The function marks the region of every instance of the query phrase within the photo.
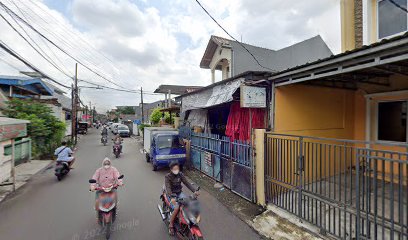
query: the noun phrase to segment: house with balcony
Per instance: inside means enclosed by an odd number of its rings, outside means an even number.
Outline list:
[[[330,56],[332,53],[324,41],[319,35],[306,40],[278,50],[273,50],[235,41],[217,36],[211,36],[200,63],[201,68],[211,70],[211,79],[212,83],[234,77],[248,71],[278,71]],[[247,48],[251,52],[252,56],[247,52]],[[254,60],[253,56],[258,60],[259,64]]]

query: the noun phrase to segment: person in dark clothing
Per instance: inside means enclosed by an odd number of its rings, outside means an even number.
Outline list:
[[[182,182],[189,189],[197,196],[199,195],[198,188],[194,183],[189,181],[180,170],[180,164],[176,161],[170,164],[170,172],[165,177],[165,187],[166,193],[169,199],[171,207],[173,210],[170,221],[169,228],[169,234],[173,236],[175,234],[174,229],[174,222],[176,218],[179,211],[180,207],[176,199],[185,198],[187,197],[182,191]]]

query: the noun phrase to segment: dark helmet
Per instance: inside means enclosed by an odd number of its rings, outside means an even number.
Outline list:
[[[169,168],[171,169],[175,166],[179,166],[180,168],[180,165],[178,161],[173,161],[169,164]]]

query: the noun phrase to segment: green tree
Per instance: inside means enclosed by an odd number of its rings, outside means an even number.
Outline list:
[[[118,108],[118,112],[122,114],[133,114],[134,116],[135,112],[135,109],[131,106],[126,106]]]
[[[28,125],[28,134],[32,140],[32,146],[33,156],[42,158],[43,157],[49,157],[52,155],[53,151],[61,142],[64,136],[66,127],[64,123],[60,121],[54,116],[53,117],[51,108],[46,105],[30,100],[24,100],[14,99],[9,101],[6,108],[3,112],[7,117],[21,119],[25,119],[31,121]]]
[[[160,112],[161,108],[156,108],[156,110],[155,108],[150,116],[150,122],[153,124],[158,124],[163,116],[163,114],[164,113]]]
[[[174,113],[171,114],[171,119],[170,117],[170,113],[168,112],[166,112],[164,116],[164,121],[168,124],[174,124],[174,119],[176,116],[176,114]]]

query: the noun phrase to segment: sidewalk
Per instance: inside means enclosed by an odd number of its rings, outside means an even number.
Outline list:
[[[301,223],[296,217],[293,217],[274,207],[270,206],[266,209],[243,199],[229,190],[221,186],[215,181],[199,172],[194,170],[186,171],[186,175],[208,192],[218,199],[217,200],[224,204],[233,214],[237,215],[240,219],[246,223],[265,239],[284,240],[288,239],[293,240],[315,240],[322,239],[309,231],[310,227],[306,224]]]
[[[16,190],[20,188],[26,184],[30,179],[34,175],[48,167],[53,161],[51,160],[31,160],[31,161],[19,165],[15,167],[16,175]],[[0,202],[2,202],[8,195],[12,193],[12,185],[8,185],[10,186],[0,186]]]

